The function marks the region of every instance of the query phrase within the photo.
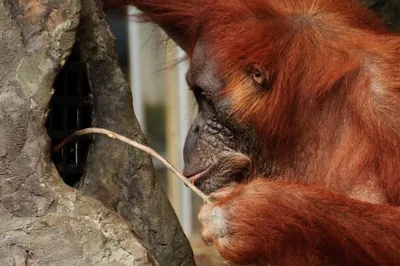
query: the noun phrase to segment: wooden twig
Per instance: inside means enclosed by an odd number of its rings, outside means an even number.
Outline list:
[[[73,134],[65,139],[59,144],[52,149],[52,151],[57,151],[61,149],[64,145],[72,141],[80,136],[91,134],[98,134],[105,135],[112,139],[115,139],[137,148],[147,153],[156,158],[161,162],[174,174],[183,181],[185,185],[190,188],[193,192],[203,199],[207,203],[211,203],[211,198],[205,194],[195,186],[184,176],[170,163],[155,151],[151,148],[116,133],[106,129],[98,128],[88,128],[77,131]]]

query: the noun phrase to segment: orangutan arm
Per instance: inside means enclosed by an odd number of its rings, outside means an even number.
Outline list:
[[[225,190],[215,195],[217,202],[203,206],[199,216],[203,227],[203,237],[206,241],[213,242],[225,259],[235,264],[246,265],[250,263],[281,265],[400,265],[400,208],[387,205],[370,204],[332,193],[325,189],[316,186],[275,181],[269,181],[262,179],[257,179],[246,185],[241,185],[230,191]]]

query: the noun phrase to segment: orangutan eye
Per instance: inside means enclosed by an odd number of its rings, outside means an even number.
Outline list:
[[[190,88],[193,92],[197,102],[198,102],[199,105],[201,105],[205,103],[208,104],[212,104],[211,97],[211,95],[203,90],[202,88],[198,86],[195,86]]]

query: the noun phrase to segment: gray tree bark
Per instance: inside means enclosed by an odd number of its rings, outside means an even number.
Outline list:
[[[141,241],[162,265],[194,265],[192,252],[188,241],[183,232],[176,216],[161,186],[155,179],[154,171],[150,157],[142,152],[102,136],[96,139],[91,149],[86,174],[80,188],[85,194],[90,195],[100,200],[109,208],[116,211],[129,222]],[[77,44],[87,65],[90,85],[93,89],[94,105],[93,126],[109,129],[143,143],[145,140],[133,111],[131,91],[119,66],[114,47],[114,39],[103,19],[104,15],[99,4],[87,0],[82,2],[82,22],[78,32]]]
[[[191,249],[164,194],[155,180],[150,158],[146,155],[113,141],[97,136],[91,150],[86,177],[80,191],[70,188],[63,183],[50,158],[50,141],[44,126],[54,80],[71,52],[76,36],[79,36],[78,46],[87,65],[91,87],[93,91],[95,107],[94,115],[95,125],[109,128],[143,142],[144,138],[133,114],[130,92],[117,63],[113,39],[103,19],[103,13],[93,0],[74,0],[0,0],[0,206],[0,265],[190,265],[194,264]]]

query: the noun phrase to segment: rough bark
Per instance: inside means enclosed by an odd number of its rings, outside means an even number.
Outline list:
[[[172,210],[168,209],[159,216],[142,215],[142,205],[146,213],[150,213],[152,205],[143,201],[165,200],[164,196],[154,195],[159,191],[146,188],[139,199],[133,192],[140,194],[141,181],[131,181],[143,178],[155,187],[154,179],[149,178],[151,170],[134,173],[141,165],[145,168],[151,168],[148,158],[120,146],[112,146],[112,150],[100,153],[105,156],[111,156],[111,160],[117,158],[123,171],[118,174],[120,190],[111,190],[106,186],[106,190],[118,193],[125,190],[124,195],[113,208],[124,214],[124,208],[129,209],[129,204],[136,212],[131,211],[137,216],[127,222],[119,215],[99,201],[65,185],[62,181],[50,158],[50,141],[44,126],[54,79],[65,62],[73,47],[80,17],[80,0],[0,0],[0,187],[0,265],[157,265],[161,256],[154,252],[155,248],[144,239],[143,244],[137,240],[147,235],[146,227],[147,219],[166,219],[150,229],[162,235],[170,223],[175,226],[176,220],[173,214],[164,214]],[[123,85],[121,74],[114,60],[115,56],[112,51],[95,57],[92,62],[98,66],[91,65],[91,59],[87,60],[93,87],[103,78],[103,71],[110,71],[109,80],[98,95],[99,99],[107,95],[106,88],[110,89],[109,95],[120,92],[124,97],[130,98],[126,85]],[[101,36],[103,31],[92,31],[99,43],[85,43],[82,39],[82,51],[93,51],[93,55],[98,55],[95,51],[111,49],[110,41],[100,42],[110,35]],[[98,108],[103,112],[113,111],[113,116],[106,120],[111,124],[112,119],[117,117],[127,125],[134,120],[133,115],[124,118],[127,109],[117,104],[120,98],[116,96],[112,102],[116,107]],[[96,154],[96,149],[100,150],[103,141],[98,137],[91,155]],[[135,136],[131,131],[130,136],[140,137],[137,124],[122,132],[130,130],[138,132]],[[99,28],[105,28],[104,22],[100,23],[101,17],[95,17]],[[166,248],[174,256],[176,251],[168,244]],[[99,100],[96,106],[111,103]],[[86,23],[89,15],[87,12],[81,23]],[[128,156],[133,156],[135,161],[124,161]],[[190,262],[191,252],[187,252],[186,256]],[[127,193],[130,187],[134,187],[131,194]],[[169,238],[163,238],[167,241],[175,241]],[[111,66],[101,65],[112,62]],[[154,213],[162,210],[155,208]],[[180,229],[173,227],[179,234]],[[98,165],[103,162],[99,158]],[[85,4],[92,1],[84,0]],[[107,172],[110,168],[103,168]]]
[[[162,265],[193,265],[194,261],[190,245],[166,196],[161,186],[155,179],[151,158],[139,150],[101,136],[96,138],[91,148],[85,177],[81,183],[80,190],[102,201],[105,205],[121,214],[123,218],[129,222],[141,241]],[[109,129],[145,144],[145,140],[134,114],[130,89],[121,70],[118,65],[117,57],[114,51],[114,39],[103,19],[104,15],[100,5],[93,0],[82,1],[81,26],[78,31],[77,43],[83,58],[87,65],[90,85],[92,89],[94,98],[94,105],[93,126]]]

